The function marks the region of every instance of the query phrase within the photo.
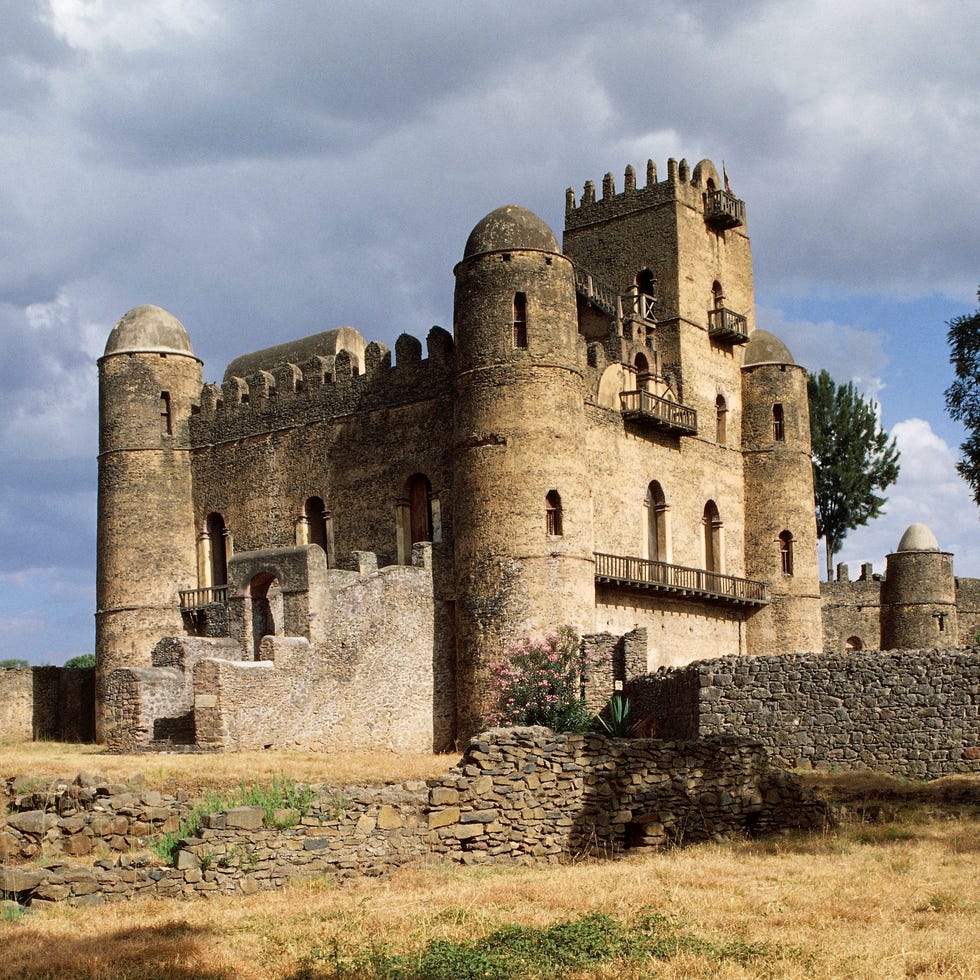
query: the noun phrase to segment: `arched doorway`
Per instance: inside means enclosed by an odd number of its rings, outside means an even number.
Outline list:
[[[283,630],[284,611],[282,590],[278,579],[272,572],[260,572],[251,579],[248,590],[249,601],[248,606],[251,623],[251,632],[254,658],[259,660],[261,640],[264,636],[281,634]]]
[[[212,512],[206,519],[206,532],[209,550],[208,559],[208,570],[210,581],[206,584],[212,587],[219,587],[227,584],[227,529],[221,513]]]
[[[703,514],[703,525],[705,569],[710,572],[720,573],[723,569],[722,523],[718,508],[713,500],[709,500],[705,506]]]

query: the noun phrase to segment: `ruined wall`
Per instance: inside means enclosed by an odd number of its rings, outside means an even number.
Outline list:
[[[627,685],[627,695],[661,715],[661,734],[666,737],[730,734],[759,739],[778,762],[791,766],[877,769],[917,778],[933,778],[953,772],[980,772],[980,649],[938,650],[779,655],[770,657],[728,657],[661,671]]]
[[[214,749],[303,748],[324,751],[359,749],[431,752],[434,741],[434,661],[437,637],[429,546],[416,545],[417,567],[393,566],[364,573],[329,571],[330,594],[325,599],[329,628],[323,641],[314,645],[302,637],[264,636],[258,661],[201,660],[193,670],[193,699],[196,740],[200,746]]]
[[[880,576],[874,579],[869,565],[859,579],[853,582],[847,580],[847,566],[838,566],[837,580],[830,582],[821,582],[820,588],[823,631],[823,649],[828,652],[848,649],[850,640],[853,648],[855,639],[861,642],[859,648],[874,649],[880,647]]]
[[[94,737],[94,668],[29,667],[25,668],[0,668],[0,741],[29,741],[33,739],[47,739],[76,742],[91,742]]]
[[[490,730],[472,740],[459,764],[438,780],[373,787],[321,787],[307,816],[281,811],[275,817],[296,822],[282,830],[266,825],[263,807],[240,807],[208,815],[196,837],[182,842],[173,868],[156,868],[130,853],[171,828],[193,803],[142,788],[81,777],[35,789],[8,785],[9,813],[0,819],[0,891],[22,904],[38,908],[60,901],[89,906],[147,896],[183,898],[252,893],[281,886],[302,876],[377,875],[399,865],[438,858],[463,863],[548,863],[592,853],[604,856],[631,848],[679,845],[730,834],[762,834],[797,828],[823,828],[828,818],[826,807],[803,790],[795,776],[770,768],[759,743],[728,737],[697,742],[623,741],[596,735],[560,735],[538,728]],[[64,858],[90,854],[100,845],[119,858],[101,858],[88,868],[71,865]],[[44,868],[32,862],[44,856]]]

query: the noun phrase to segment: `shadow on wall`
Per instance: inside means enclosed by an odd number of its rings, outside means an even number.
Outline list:
[[[94,668],[34,667],[32,671],[32,685],[33,701],[31,729],[35,740],[54,740],[68,742],[95,742],[94,695]]]

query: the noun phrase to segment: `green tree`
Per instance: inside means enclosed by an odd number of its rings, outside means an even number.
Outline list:
[[[960,445],[961,457],[957,464],[957,470],[968,482],[972,488],[975,501],[980,505],[980,308],[972,314],[963,315],[948,322],[947,340],[950,348],[950,361],[954,368],[956,379],[945,392],[946,408],[951,418],[963,424],[968,433],[967,439]]]
[[[0,660],[0,669],[12,669],[28,667],[29,665],[27,660],[16,658]]]
[[[860,395],[852,382],[839,386],[825,369],[817,375],[808,374],[808,388],[816,513],[818,535],[825,540],[827,579],[832,579],[833,556],[840,552],[846,533],[879,516],[886,499],[880,493],[896,481],[899,471],[898,463],[899,455],[895,443],[880,426],[875,406]]]
[[[76,669],[83,668],[92,668],[96,666],[96,658],[94,653],[86,653],[66,660],[63,666],[66,668]]]

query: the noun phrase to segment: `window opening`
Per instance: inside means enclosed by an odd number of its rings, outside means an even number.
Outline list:
[[[785,530],[779,534],[779,549],[782,574],[789,576],[794,575],[793,562],[793,536],[790,531]]]
[[[727,405],[725,397],[720,393],[716,399],[716,442],[720,445],[725,445],[727,440]]]
[[[160,395],[160,416],[161,434],[168,436],[172,434],[171,400],[169,392],[163,391]]]
[[[862,650],[864,646],[862,639],[858,636],[854,635],[847,638],[845,642],[845,649],[848,651],[855,651]]]
[[[548,535],[555,536],[563,536],[562,506],[561,499],[557,490],[550,490],[546,496],[546,526]]]
[[[304,508],[304,516],[307,522],[308,534],[308,543],[319,545],[328,556],[328,567],[330,563],[330,531],[329,527],[330,516],[321,497],[311,497],[306,502]]]
[[[784,414],[782,403],[774,403],[772,411],[773,437],[774,441],[781,442],[785,440]]]
[[[724,305],[724,295],[722,287],[719,281],[715,280],[712,285],[712,302],[713,308],[718,309],[722,308]]]
[[[713,500],[709,500],[705,506],[703,514],[704,551],[705,561],[705,569],[710,572],[720,573],[722,569],[722,543],[721,534],[723,526],[717,506]]]
[[[665,499],[664,491],[658,481],[652,481],[648,487],[645,502],[647,517],[647,556],[650,561],[665,562],[670,562],[669,549],[668,506]]]
[[[227,585],[227,548],[228,532],[221,513],[210,513],[206,520],[206,530],[209,543],[210,557],[209,555],[210,586],[215,587]]]
[[[525,350],[528,346],[527,323],[527,297],[525,292],[518,292],[513,295],[513,347]]]
[[[431,483],[424,474],[417,474],[410,479],[408,487],[408,494],[410,513],[410,544],[432,540]]]

